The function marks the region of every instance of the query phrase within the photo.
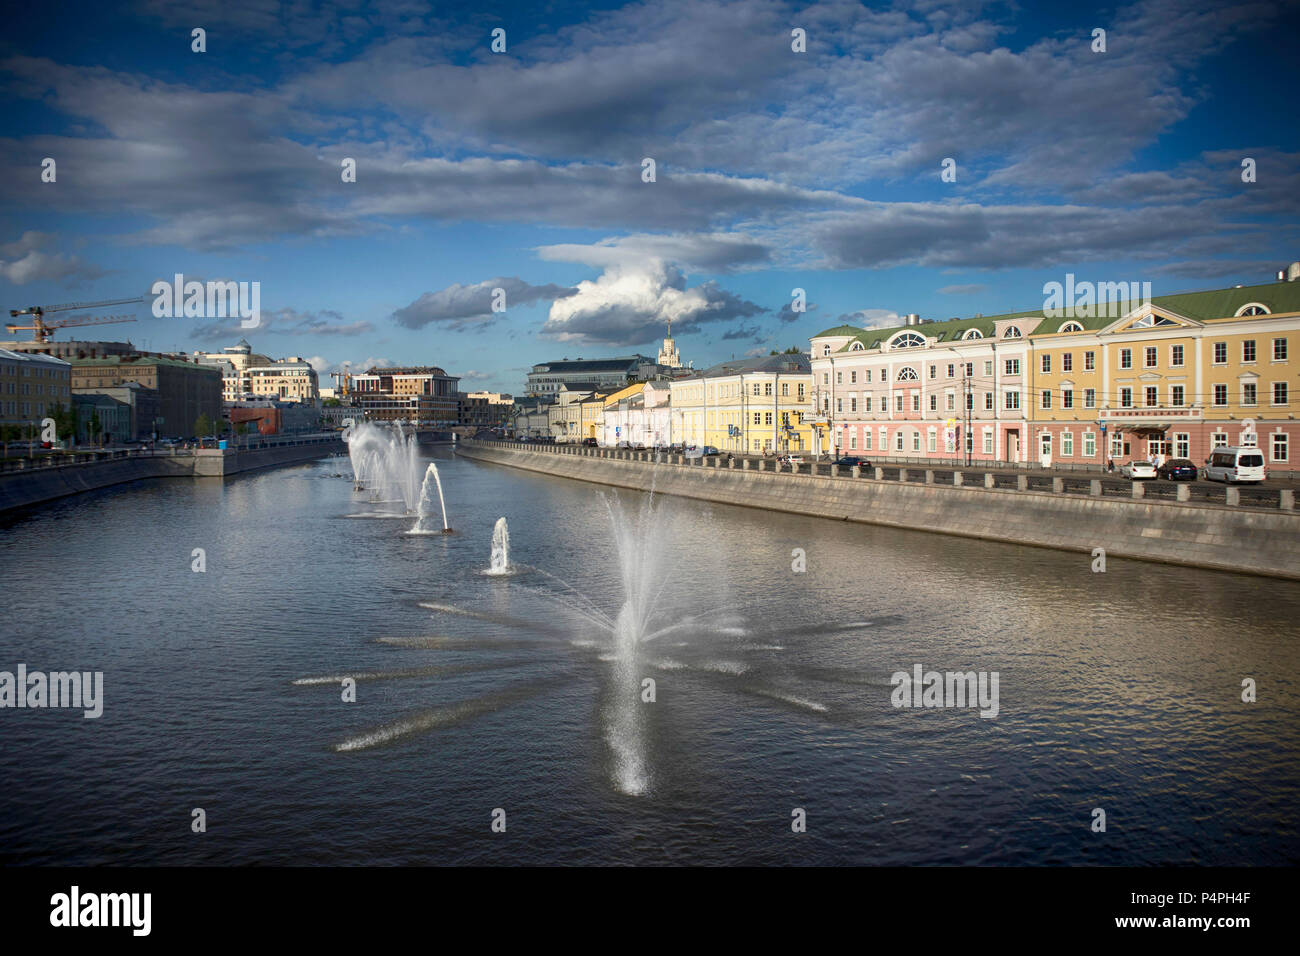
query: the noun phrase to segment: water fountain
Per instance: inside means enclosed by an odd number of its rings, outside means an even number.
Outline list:
[[[367,421],[353,427],[347,437],[356,490],[368,490],[373,500],[390,500],[402,502],[406,513],[415,513],[419,508],[421,489],[421,463],[416,435],[405,435],[399,426],[390,431]]]
[[[417,522],[410,532],[414,534],[451,533],[447,520],[445,504],[440,478],[436,463],[430,461],[420,489]],[[431,527],[432,491],[436,489],[441,512],[442,528]]]
[[[495,575],[509,574],[511,570],[509,563],[509,532],[506,518],[503,516],[498,519],[494,526],[488,574]]]

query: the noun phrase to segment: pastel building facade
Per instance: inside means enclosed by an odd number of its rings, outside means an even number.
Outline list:
[[[1300,282],[1282,281],[1265,285],[1157,297],[1100,310],[1039,311],[943,322],[923,322],[911,316],[905,326],[881,330],[839,326],[812,337],[814,452],[895,459],[1002,462],[1097,467],[1156,456],[1189,458],[1199,463],[1218,445],[1259,444],[1270,467],[1293,471],[1299,369],[1290,356],[1300,335]]]
[[[701,372],[671,381],[670,443],[715,447],[721,450],[752,454],[807,452],[810,448],[812,430],[808,418],[812,377],[808,356],[799,352],[721,363]]]

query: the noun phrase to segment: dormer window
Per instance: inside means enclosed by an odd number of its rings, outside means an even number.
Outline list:
[[[978,329],[972,328],[965,332],[962,337],[964,340],[979,339],[983,338],[982,332]]]
[[[1003,338],[1019,338],[1023,336],[1019,328],[1015,326],[1009,326],[1003,333]]]
[[[924,347],[926,345],[926,341],[924,337],[914,332],[903,332],[893,338],[889,344],[889,349],[900,349]]]
[[[1251,316],[1268,315],[1270,313],[1267,307],[1260,303],[1248,303],[1236,311],[1235,315],[1239,317],[1244,316]]]
[[[856,341],[852,347],[851,351],[861,351],[865,349],[863,345],[860,341]]]
[[[1077,322],[1071,321],[1062,325],[1059,331],[1062,333],[1079,332],[1084,331],[1083,326]]]
[[[829,356],[831,352],[831,347],[828,343],[823,346],[823,356]]]

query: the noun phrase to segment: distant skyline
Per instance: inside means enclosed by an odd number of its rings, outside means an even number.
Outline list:
[[[0,305],[5,309],[148,294],[152,282],[174,276],[260,283],[262,326],[242,329],[238,319],[155,318],[143,302],[134,323],[94,331],[153,350],[218,350],[246,337],[259,353],[306,356],[323,376],[340,365],[435,364],[461,377],[461,387],[521,393],[528,368],[549,359],[657,353],[669,319],[683,359],[697,366],[788,348],[835,324],[891,325],[909,311],[940,320],[1038,307],[1044,283],[1065,280],[1150,282],[1154,294],[1265,282],[1300,253],[1300,137],[1295,122],[1297,6],[1241,2],[1210,8],[1173,0],[1036,9],[1013,4],[716,2],[457,5],[137,0],[112,10],[94,3],[25,8],[9,13],[0,45],[4,119],[0,150]],[[791,309],[793,289],[804,289],[808,312]],[[56,161],[55,182],[41,181],[45,158]],[[505,30],[505,53],[491,51],[495,29]],[[192,52],[194,28],[204,29],[205,52]],[[806,52],[794,52],[793,29],[806,33]],[[654,159],[655,182],[642,181],[645,159]],[[1243,160],[1253,160],[1254,182],[1243,182]],[[355,183],[340,173],[355,160]]]

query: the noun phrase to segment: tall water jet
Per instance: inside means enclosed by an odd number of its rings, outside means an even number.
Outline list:
[[[489,574],[497,575],[508,574],[510,570],[509,563],[509,532],[506,518],[502,516],[496,521],[493,532],[491,549]]]
[[[372,500],[399,500],[407,513],[414,513],[418,510],[421,488],[421,463],[416,434],[406,435],[400,427],[388,430],[369,422],[364,422],[351,428],[346,435],[356,490],[369,490]]]
[[[447,534],[451,532],[447,520],[444,496],[436,463],[430,462],[423,480],[419,497],[418,518],[412,533],[433,533],[437,531],[437,527],[430,527],[430,522],[433,490],[436,490],[441,511],[442,523],[441,533]]]
[[[613,674],[612,700],[607,727],[607,739],[612,750],[615,784],[624,794],[637,795],[645,793],[650,784],[646,746],[641,682],[645,665],[642,652],[651,632],[649,625],[658,599],[665,589],[665,530],[660,524],[652,495],[647,495],[634,517],[617,501],[606,501],[612,523],[625,599],[612,628]]]

